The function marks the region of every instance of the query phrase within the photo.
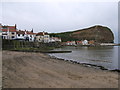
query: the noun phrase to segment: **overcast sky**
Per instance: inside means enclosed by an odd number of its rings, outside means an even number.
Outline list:
[[[71,1],[53,2],[49,2],[45,1],[47,2],[2,2],[2,7],[1,6],[0,8],[2,8],[2,18],[1,17],[0,20],[2,19],[2,23],[4,25],[12,25],[17,24],[17,28],[20,29],[25,30],[30,30],[33,28],[35,33],[36,32],[44,31],[52,33],[59,32],[71,31],[85,28],[96,25],[101,25],[109,27],[113,32],[115,35],[115,42],[117,42],[117,40],[118,34],[117,36],[118,30],[118,2],[84,2],[76,1],[78,2]]]

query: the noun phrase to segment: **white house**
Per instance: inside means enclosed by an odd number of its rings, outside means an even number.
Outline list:
[[[47,43],[51,42],[50,41],[50,37],[47,32],[40,32],[38,33],[37,33],[35,37],[35,41]]]
[[[73,45],[76,45],[76,42],[74,41],[68,41],[67,40],[66,45],[71,45],[69,46]]]
[[[24,30],[26,31],[19,30],[18,32],[17,30],[17,35],[16,39],[21,39],[29,41],[34,41],[36,33],[31,32],[33,31],[28,31]]]
[[[33,31],[25,31],[26,38],[27,36],[29,40],[29,41],[33,42],[35,39],[36,33],[33,33]]]
[[[61,42],[61,38],[55,37],[51,37],[50,40],[50,42]]]
[[[26,39],[25,32],[25,31],[20,30],[18,31],[17,32],[16,39]]]
[[[88,41],[87,40],[83,40],[85,41],[82,41],[82,45],[88,45]]]

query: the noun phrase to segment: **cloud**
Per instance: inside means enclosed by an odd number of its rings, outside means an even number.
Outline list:
[[[68,31],[85,28],[91,26],[98,24],[101,25],[110,27],[114,33],[117,41],[117,37],[118,27],[117,29],[118,21],[118,7],[117,2],[77,2],[38,2],[40,3],[32,2],[11,2],[13,3],[3,2],[5,3],[2,3],[3,12],[2,10],[3,15],[2,20],[3,24],[9,24],[7,25],[13,24],[17,24],[19,29],[26,29],[31,30],[33,27],[35,32],[43,31],[52,32],[59,32]]]

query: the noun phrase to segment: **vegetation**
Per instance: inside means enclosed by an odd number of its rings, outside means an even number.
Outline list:
[[[56,33],[52,33],[48,34],[51,36],[60,37],[61,38],[63,42],[69,41],[80,40],[86,40],[84,39],[91,40],[95,40],[97,42],[104,43],[108,43],[106,42],[111,43],[115,42],[114,41],[114,36],[111,30],[107,27],[100,26],[96,25],[98,26],[94,26],[92,27],[79,30],[68,32]]]
[[[64,32],[62,33],[52,33],[48,34],[52,37],[52,36],[55,37],[60,37],[61,38],[63,42],[70,41],[79,40],[75,38],[72,38],[71,34],[74,32]]]

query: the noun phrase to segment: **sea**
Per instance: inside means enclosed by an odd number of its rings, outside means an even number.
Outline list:
[[[118,69],[120,70],[119,64],[120,65],[119,63],[118,65],[119,61],[119,53],[118,51],[120,50],[119,48],[120,46],[106,46],[92,47],[82,46],[84,47],[77,46],[79,47],[70,46],[66,46],[64,47],[55,49],[56,51],[60,50],[58,51],[73,51],[70,53],[53,53],[48,55],[53,56],[54,56],[54,57],[66,60],[70,60],[79,62],[80,63],[92,64],[93,65],[101,66],[109,70],[113,70]]]

